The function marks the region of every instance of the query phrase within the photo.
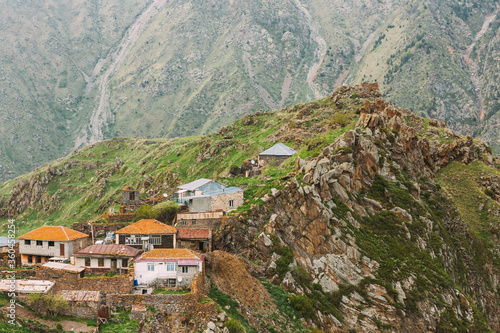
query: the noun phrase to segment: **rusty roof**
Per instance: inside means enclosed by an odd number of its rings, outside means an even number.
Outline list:
[[[211,236],[210,229],[178,229],[177,238],[180,239],[209,239]]]
[[[125,227],[117,231],[116,234],[172,234],[176,234],[177,230],[175,227],[167,225],[157,220],[153,219],[144,219],[132,224]]]
[[[72,255],[76,257],[97,256],[119,256],[136,257],[141,251],[132,247],[120,244],[94,244],[80,250]]]
[[[63,299],[67,301],[71,301],[92,302],[98,302],[100,299],[100,291],[78,290],[62,290],[59,292]]]
[[[126,186],[121,190],[126,191],[134,191],[134,188],[131,186]]]
[[[18,238],[20,239],[41,240],[54,241],[71,241],[76,239],[85,238],[89,235],[61,226],[43,226],[39,228],[25,234]]]
[[[189,259],[194,260],[201,261],[201,258],[197,254],[190,250],[186,249],[154,249],[144,253],[136,261],[147,261],[150,259]]]

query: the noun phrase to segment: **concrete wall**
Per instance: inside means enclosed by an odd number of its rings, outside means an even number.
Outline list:
[[[243,192],[238,192],[236,193],[224,194],[213,197],[211,197],[211,209],[214,210],[223,209],[221,210],[227,211],[235,209],[244,204],[244,199]],[[229,200],[233,200],[233,207],[229,206]]]
[[[109,271],[111,268],[111,264],[112,258],[103,258],[104,260],[103,259],[104,266],[100,267],[98,264],[99,260],[98,261],[99,257],[90,257],[90,266],[85,266],[85,259],[87,258],[82,257],[79,257],[75,258],[75,265],[77,266],[81,266],[86,268],[86,272],[89,271],[96,271],[102,269],[104,269],[104,271]],[[134,258],[130,258],[126,257],[128,258],[121,258],[115,259],[117,263],[116,266],[117,269],[128,269],[128,264],[126,266],[122,266],[123,260],[121,259],[128,259],[129,264],[133,259]],[[96,270],[91,270],[94,269]]]
[[[202,262],[200,262],[198,266],[181,266],[177,265],[177,270],[173,271],[167,271],[167,262],[151,262],[141,261],[135,263],[135,280],[137,280],[139,284],[145,284],[152,283],[156,279],[166,280],[171,279],[176,279],[176,285],[180,287],[188,287],[191,283],[195,275],[202,272]],[[148,264],[154,264],[154,271],[148,271]],[[182,267],[188,267],[188,273],[182,273]],[[181,282],[177,281],[177,279],[180,275],[182,278]]]
[[[189,211],[192,212],[200,212],[211,211],[212,209],[212,202],[210,197],[202,197],[198,198],[194,198],[189,200]]]

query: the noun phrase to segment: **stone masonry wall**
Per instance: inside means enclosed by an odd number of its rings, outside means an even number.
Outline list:
[[[133,280],[134,272],[133,268],[129,268],[129,274],[110,277],[103,276],[101,277],[81,277],[76,273],[63,270],[44,267],[37,265],[35,267],[36,279],[54,281],[55,285],[53,290],[56,292],[62,290],[79,290],[100,291],[104,293],[118,293],[122,294],[129,293],[133,287]]]
[[[106,232],[116,231],[130,224],[130,222],[118,222],[116,223],[93,223],[92,225],[94,233],[94,237],[98,237],[106,234]],[[73,225],[73,229],[80,232],[85,233],[91,236],[91,228],[87,222],[74,222]]]
[[[9,267],[9,252],[0,252],[0,267]],[[15,263],[15,267],[21,267],[21,258],[19,252],[19,243],[16,243],[14,246]]]
[[[244,204],[244,199],[243,192],[237,192],[239,193],[234,193],[219,195],[211,198],[211,206],[212,210],[216,210],[221,209],[225,211],[227,211],[235,209]],[[234,201],[233,207],[229,207],[229,203],[230,199]]]

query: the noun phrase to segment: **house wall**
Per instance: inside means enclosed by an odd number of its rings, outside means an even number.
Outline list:
[[[224,185],[218,182],[214,181],[211,182],[206,184],[200,187],[195,191],[195,195],[207,194],[207,193],[221,190],[226,187]]]
[[[200,212],[211,211],[212,209],[212,202],[210,197],[203,197],[199,198],[194,198],[189,200],[189,211],[192,212]]]
[[[139,191],[134,191],[136,190],[131,191],[127,191],[123,190],[122,193],[122,203],[126,204],[135,203],[135,204],[140,203],[140,195]],[[135,196],[134,200],[130,200],[130,196],[133,192],[135,195]]]
[[[235,209],[244,204],[244,199],[243,192],[236,192],[238,193],[222,194],[217,196],[211,197],[211,204],[212,210],[216,210],[221,209],[225,211],[227,211]],[[233,207],[229,207],[229,201],[233,199]]]
[[[176,236],[173,234],[164,234],[162,235],[161,236],[161,244],[159,245],[153,245],[155,249],[156,248],[175,248],[176,246]],[[126,238],[132,236],[129,234],[119,234],[115,236],[116,242],[116,244],[123,244],[138,249],[143,250],[144,244],[142,240],[140,244],[135,245],[126,243]],[[157,236],[159,235],[139,235],[135,234],[134,236],[137,238],[146,237]]]
[[[62,314],[64,315],[76,317],[78,318],[95,319],[98,317],[98,311],[100,307],[100,301],[67,301],[69,307],[65,309]]]
[[[177,281],[177,286],[185,287],[190,285],[195,275],[202,272],[202,261],[196,266],[188,266],[188,273],[182,273],[182,266],[177,265],[177,271],[167,271],[167,262],[155,262],[141,261],[135,263],[135,280],[137,280],[138,284],[147,284],[151,282],[156,279],[177,279],[178,276],[182,276],[182,282]],[[154,264],[154,271],[147,271],[148,264]]]
[[[21,255],[30,255],[50,257],[60,257],[69,258],[71,254],[80,250],[88,245],[88,238],[83,238],[72,241],[66,242],[61,242],[55,241],[53,246],[49,246],[49,241],[42,241],[42,245],[38,247],[36,240],[30,240],[31,245],[26,245],[24,240],[20,240],[19,251]],[[60,244],[64,244],[64,256],[61,255],[60,250]],[[22,263],[25,263],[24,259]]]
[[[98,264],[98,261],[99,257],[90,257],[91,261],[89,266],[85,266],[85,257],[79,257],[75,258],[75,266],[80,266],[88,268],[103,269],[111,270],[111,264],[112,258],[104,258],[104,266],[100,267]],[[118,258],[116,259],[117,263],[117,269],[128,269],[128,265],[124,266],[122,266],[123,261],[121,260],[123,259],[127,259],[127,258]],[[132,258],[128,258],[128,264],[130,262]]]

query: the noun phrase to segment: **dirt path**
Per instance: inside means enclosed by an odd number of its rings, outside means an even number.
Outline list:
[[[462,52],[462,56],[465,64],[467,65],[470,78],[474,86],[475,90],[475,103],[479,110],[479,120],[482,121],[485,116],[484,107],[482,101],[479,72],[479,65],[469,57],[473,49],[476,44],[484,35],[487,31],[490,25],[495,19],[500,9],[497,9],[495,12],[485,17],[485,20],[481,29],[476,35],[472,43]]]
[[[37,321],[47,326],[52,329],[56,329],[57,322],[39,318],[36,314],[29,310],[17,304],[16,309],[16,318],[27,320]],[[94,328],[88,326],[84,323],[80,322],[65,320],[59,321],[62,326],[64,331],[72,331],[77,333],[80,332],[93,332]],[[6,307],[4,307],[0,310],[4,313],[8,313]]]
[[[314,21],[312,17],[306,8],[302,4],[299,0],[294,1],[298,8],[304,15],[309,26],[311,33],[311,39],[318,44],[318,48],[314,51],[314,58],[313,62],[309,68],[309,71],[307,77],[307,81],[310,87],[314,94],[314,97],[317,99],[324,97],[322,93],[316,87],[314,83],[318,71],[321,65],[326,54],[327,48],[326,42],[319,33],[319,30]]]
[[[112,120],[112,116],[109,104],[110,92],[108,87],[110,76],[118,70],[137,41],[146,26],[152,17],[159,13],[162,8],[166,5],[167,0],[154,0],[151,4],[147,6],[128,29],[123,38],[120,42],[113,50],[109,52],[105,59],[100,59],[95,67],[91,76],[85,76],[87,84],[85,91],[87,96],[94,84],[98,84],[98,91],[94,108],[91,117],[89,127],[90,135],[87,139],[87,133],[83,133],[76,139],[75,148],[77,148],[83,144],[93,143],[103,139],[103,129],[108,126],[110,120]],[[100,74],[105,63],[109,65],[103,74]]]

